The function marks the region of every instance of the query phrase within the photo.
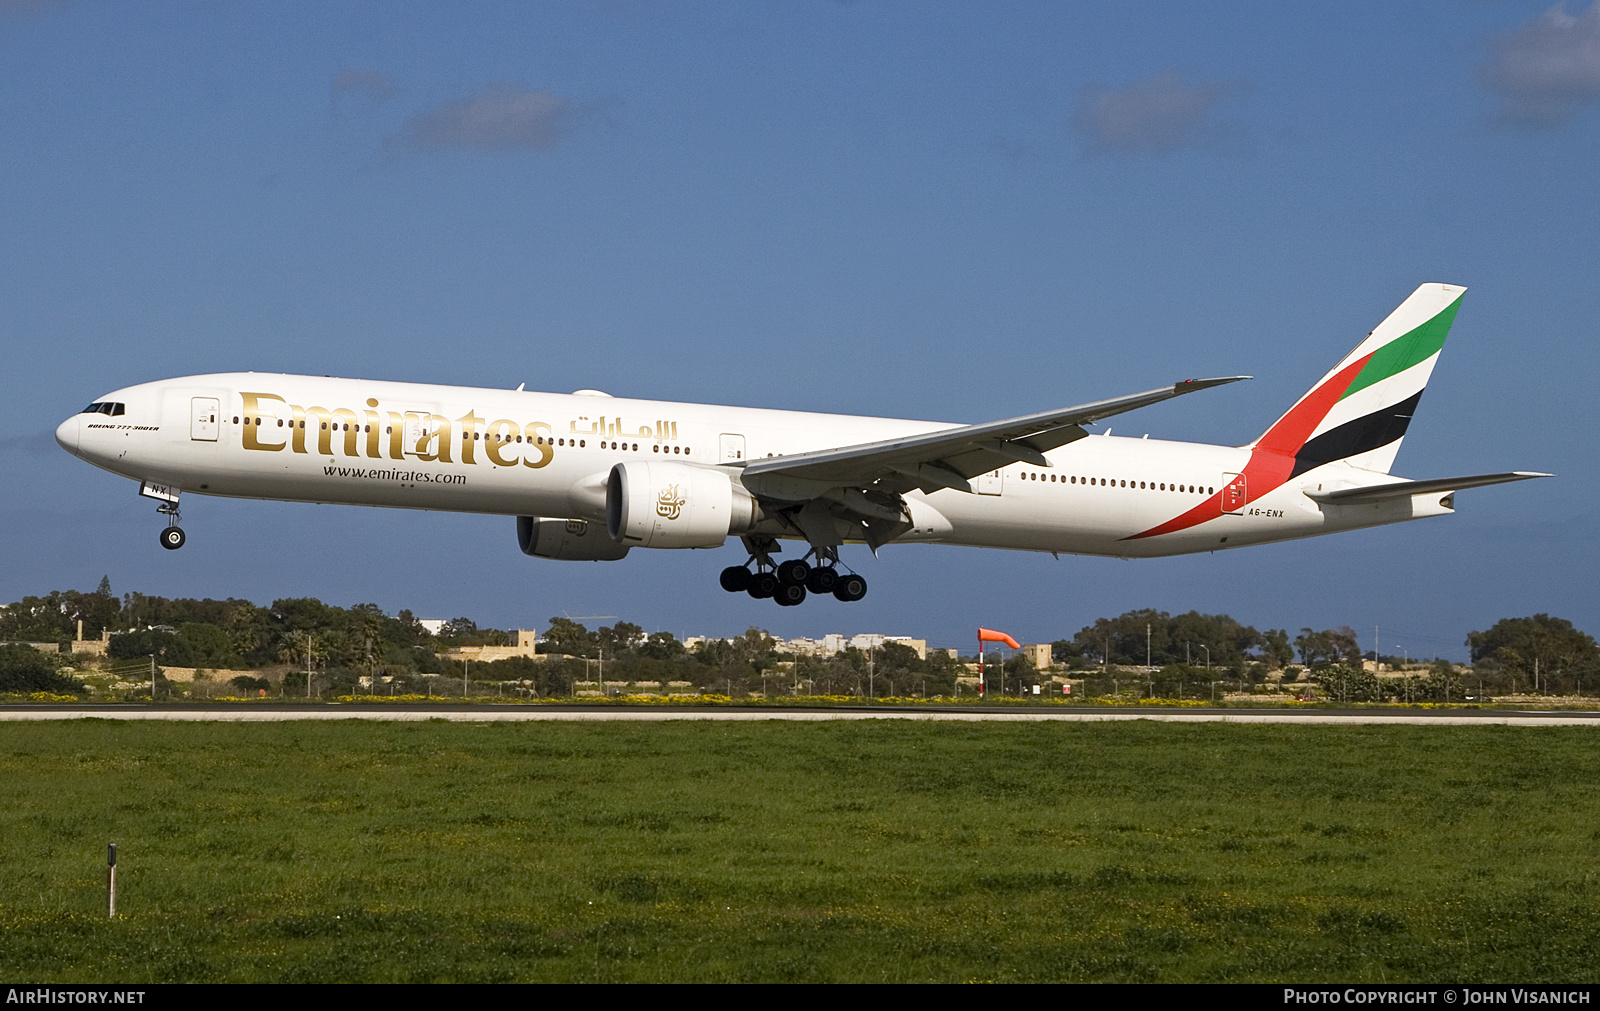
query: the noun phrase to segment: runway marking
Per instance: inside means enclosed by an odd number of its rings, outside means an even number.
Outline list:
[[[1141,720],[1187,723],[1212,722],[1255,724],[1304,723],[1331,725],[1394,724],[1445,726],[1503,725],[1510,726],[1600,726],[1600,712],[1548,713],[1474,711],[1457,715],[1413,713],[1353,713],[1211,711],[1135,712],[1037,711],[1003,712],[832,709],[828,710],[577,710],[504,708],[477,710],[280,709],[266,710],[167,710],[96,708],[0,708],[0,721],[105,719],[133,721],[144,720],[187,722],[279,722],[325,720],[364,720],[394,722],[563,722],[766,721],[897,720],[975,722],[1095,722]]]

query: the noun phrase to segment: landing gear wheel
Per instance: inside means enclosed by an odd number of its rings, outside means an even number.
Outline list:
[[[772,572],[764,571],[752,574],[747,591],[750,596],[756,599],[764,599],[773,597],[780,587],[777,577]]]
[[[805,586],[792,583],[781,583],[773,597],[780,606],[797,606],[806,599],[807,593]]]
[[[160,532],[160,541],[163,547],[169,550],[175,550],[180,548],[186,543],[186,535],[180,527],[170,526]]]
[[[852,602],[861,600],[867,593],[867,583],[860,575],[852,573],[840,577],[833,591],[834,597],[843,602]]]
[[[804,586],[811,571],[811,567],[802,559],[790,559],[780,564],[777,569],[777,576],[780,582],[786,585],[797,586]]]
[[[839,580],[839,576],[836,570],[830,566],[819,566],[812,568],[805,584],[809,592],[817,594],[832,594]]]
[[[749,588],[753,576],[748,568],[741,566],[730,566],[722,571],[720,575],[720,586],[726,591],[732,593],[746,592]]]

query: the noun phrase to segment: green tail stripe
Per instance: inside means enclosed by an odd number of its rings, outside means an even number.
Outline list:
[[[1449,306],[1435,316],[1408,333],[1388,343],[1373,353],[1365,366],[1341,396],[1341,400],[1366,387],[1409,369],[1439,352],[1447,336],[1461,302],[1459,295]]]

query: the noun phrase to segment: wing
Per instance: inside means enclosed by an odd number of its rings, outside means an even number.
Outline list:
[[[762,502],[763,506],[817,548],[835,546],[848,539],[864,539],[874,550],[912,528],[910,507],[902,495],[916,488],[929,493],[943,488],[973,493],[970,478],[1020,461],[1050,468],[1045,452],[1087,436],[1082,425],[1189,393],[1249,378],[1241,376],[1184,381],[1142,393],[978,425],[960,426],[924,434],[809,453],[758,459],[744,466],[740,482]]]
[[[784,487],[795,500],[809,498],[820,490],[872,486],[881,491],[899,493],[919,488],[928,493],[945,487],[971,493],[970,478],[1019,461],[1050,468],[1045,452],[1086,436],[1082,425],[1193,392],[1250,378],[1239,376],[1185,381],[1141,393],[983,424],[957,427],[909,437],[809,453],[759,459],[744,467],[744,483],[754,491],[765,486],[773,498],[786,498]]]
[[[1349,505],[1376,502],[1394,498],[1402,498],[1417,494],[1459,490],[1536,478],[1549,477],[1553,475],[1535,472],[1508,472],[1504,473],[1414,481],[1399,481],[1364,487],[1342,489],[1324,492],[1305,492],[1311,499],[1328,504]]]

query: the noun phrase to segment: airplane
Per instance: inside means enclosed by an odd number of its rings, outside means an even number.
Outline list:
[[[547,559],[617,561],[635,548],[712,549],[739,537],[749,558],[721,572],[722,589],[793,607],[815,593],[850,602],[866,596],[866,580],[839,561],[841,545],[929,543],[1133,558],[1208,552],[1451,514],[1458,490],[1551,475],[1520,471],[1419,481],[1392,476],[1391,467],[1460,304],[1464,287],[1433,283],[1420,287],[1254,442],[1238,447],[1092,434],[1085,427],[1121,413],[1250,377],[1192,379],[1125,396],[975,425],[615,398],[594,389],[562,394],[246,372],[195,376],[137,385],[106,394],[58,427],[56,441],[80,459],[136,481],[167,519],[161,545],[182,548],[181,494],[513,515],[522,552]],[[803,541],[805,554],[778,562],[782,541]]]

